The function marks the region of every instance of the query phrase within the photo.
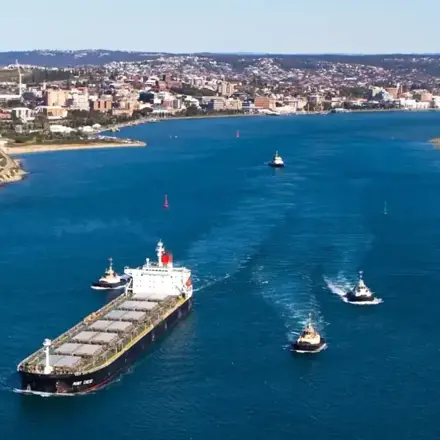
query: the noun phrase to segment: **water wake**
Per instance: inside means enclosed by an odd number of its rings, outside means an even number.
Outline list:
[[[325,320],[322,314],[316,297],[311,288],[311,284],[312,280],[306,275],[295,275],[283,276],[265,265],[261,264],[254,269],[252,275],[253,281],[260,286],[259,290],[266,301],[275,307],[281,318],[286,329],[286,336],[289,341],[297,338],[300,334],[307,323],[309,318],[309,314],[311,314],[314,325],[318,330],[321,333],[328,324]]]
[[[197,288],[205,288],[227,278],[240,270],[250,261],[256,250],[267,238],[271,231],[285,216],[287,212],[294,204],[291,200],[293,184],[280,182],[279,188],[275,185],[268,188],[266,194],[244,200],[237,209],[227,215],[221,226],[215,227],[204,237],[195,243],[191,247],[185,260],[185,264],[191,267],[200,284]]]
[[[324,276],[324,280],[329,290],[334,294],[340,297],[343,302],[348,303],[353,305],[362,306],[376,305],[382,303],[383,299],[379,298],[375,298],[370,301],[357,302],[349,301],[345,296],[347,292],[353,288],[353,283],[351,283],[340,273],[334,281]]]

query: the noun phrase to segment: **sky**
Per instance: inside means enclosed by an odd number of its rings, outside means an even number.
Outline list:
[[[166,52],[247,52],[288,53],[440,53],[440,0],[223,0],[215,2],[211,0],[164,0],[160,1],[144,0],[119,1],[99,0],[78,0],[67,2],[56,0],[3,1],[0,10],[0,51],[43,49],[101,49]]]

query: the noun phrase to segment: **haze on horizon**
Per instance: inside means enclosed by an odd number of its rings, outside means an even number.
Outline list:
[[[43,4],[29,0],[22,0],[19,7],[12,2],[4,3],[0,17],[0,26],[3,36],[11,36],[2,40],[0,51],[43,49],[61,50],[92,49],[127,50],[152,52],[188,53],[201,52],[234,53],[286,53],[309,54],[338,53],[351,54],[416,53],[440,53],[440,29],[437,24],[440,13],[440,2],[433,0],[418,0],[417,4],[409,0],[371,0],[358,5],[352,0],[236,0],[225,0],[209,6],[202,0],[168,0],[166,4],[145,2],[138,0],[114,7],[104,0],[80,0],[66,5],[54,0],[46,0]]]

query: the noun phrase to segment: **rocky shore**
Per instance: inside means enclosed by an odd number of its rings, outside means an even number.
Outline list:
[[[22,180],[27,173],[22,169],[20,161],[12,159],[4,150],[5,149],[0,149],[0,186],[9,183],[17,182]]]

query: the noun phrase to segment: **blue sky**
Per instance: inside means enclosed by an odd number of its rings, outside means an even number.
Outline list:
[[[333,53],[339,53],[440,52],[440,0],[224,0],[216,2],[207,0],[168,0],[162,1],[142,0],[121,1],[97,0],[78,0],[67,2],[56,0],[21,0],[3,2],[0,11],[0,24],[1,34],[0,51],[36,49],[73,49],[96,48],[149,51],[186,52],[204,51],[219,52]]]

